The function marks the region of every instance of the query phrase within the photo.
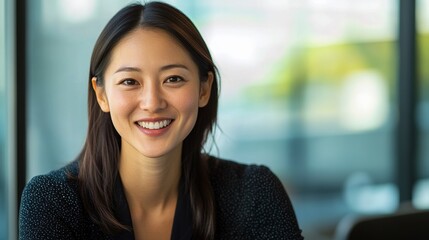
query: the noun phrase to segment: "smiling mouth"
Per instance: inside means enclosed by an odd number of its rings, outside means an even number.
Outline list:
[[[152,122],[138,121],[137,124],[141,127],[146,128],[144,129],[156,130],[164,128],[168,126],[172,123],[173,120],[171,119],[167,120],[164,120]]]

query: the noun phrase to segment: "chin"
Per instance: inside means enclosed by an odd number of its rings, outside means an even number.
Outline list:
[[[167,152],[163,152],[147,151],[142,151],[140,152],[144,157],[149,158],[153,158],[153,159],[166,157],[168,154]]]

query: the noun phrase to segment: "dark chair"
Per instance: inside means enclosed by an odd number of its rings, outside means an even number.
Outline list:
[[[386,239],[391,240],[397,239],[412,240],[429,240],[429,210],[411,210],[409,211],[403,211],[393,214],[380,216],[364,217],[356,218],[358,217],[348,217],[342,220],[339,225],[336,232],[336,240],[371,240],[373,239],[382,240]]]

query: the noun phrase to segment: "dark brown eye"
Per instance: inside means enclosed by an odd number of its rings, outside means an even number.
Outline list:
[[[170,76],[172,77],[168,77],[165,82],[168,83],[178,83],[184,81],[182,77],[178,76]]]
[[[123,85],[130,86],[137,85],[138,83],[136,80],[132,79],[125,79],[120,83]]]

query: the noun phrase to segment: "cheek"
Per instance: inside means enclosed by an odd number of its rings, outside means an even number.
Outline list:
[[[122,118],[127,116],[131,113],[134,106],[132,99],[132,97],[112,91],[108,94],[108,98],[111,116],[113,121],[116,121]]]
[[[182,98],[177,100],[177,108],[181,115],[182,121],[182,125],[181,130],[183,134],[182,137],[183,137],[182,141],[187,137],[194,128],[195,126],[198,114],[198,102],[196,97],[192,97],[188,95],[188,97]]]
[[[178,109],[185,115],[189,118],[196,118],[198,111],[198,94],[195,94],[195,91],[190,91],[183,97],[176,99],[175,102]]]

